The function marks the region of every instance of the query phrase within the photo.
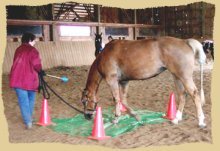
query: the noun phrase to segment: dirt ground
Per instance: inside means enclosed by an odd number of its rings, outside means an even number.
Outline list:
[[[197,121],[195,106],[192,100],[188,95],[184,111],[184,120],[176,126],[168,122],[160,124],[142,126],[131,132],[126,133],[115,138],[107,139],[109,140],[98,141],[90,140],[85,137],[75,137],[65,134],[56,133],[49,128],[35,125],[31,130],[26,130],[22,122],[22,121],[15,93],[9,86],[8,75],[3,75],[2,87],[4,110],[8,125],[9,137],[9,142],[14,143],[34,143],[39,142],[62,143],[77,145],[96,145],[111,148],[128,149],[142,147],[168,145],[181,144],[199,142],[212,143],[211,118],[211,102],[210,98],[212,68],[212,64],[210,63],[205,66],[204,75],[204,87],[206,102],[205,106],[203,108],[206,118],[207,127],[202,129],[198,127],[198,119]],[[157,77],[142,81],[131,81],[130,84],[128,96],[128,103],[135,109],[145,109],[157,112],[166,112],[169,94],[175,90],[172,76],[167,70]],[[83,108],[80,101],[81,95],[81,90],[84,89],[89,69],[89,66],[84,66],[80,67],[59,67],[47,70],[45,73],[58,76],[67,76],[70,82],[64,83],[57,79],[48,77],[44,78],[50,86],[60,95],[64,98],[71,104],[79,108]],[[56,96],[51,93],[51,98],[48,100],[51,118],[65,118],[72,117],[78,113],[71,108],[60,101]],[[99,89],[99,95],[101,100],[99,105],[105,108],[113,105],[112,97],[110,91],[104,80],[102,82]],[[42,97],[41,94],[37,94],[34,117],[37,122],[39,118],[41,109]],[[200,77],[198,67],[194,71],[194,79],[198,88],[200,88]],[[176,96],[176,103],[178,106],[178,101]]]

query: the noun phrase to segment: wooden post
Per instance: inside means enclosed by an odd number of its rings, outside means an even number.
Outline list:
[[[133,28],[134,32],[133,31],[134,35],[133,36],[134,40],[137,40],[137,28],[135,27]],[[135,8],[134,11],[134,24],[137,24],[137,13]]]
[[[98,10],[97,8],[98,14],[98,19],[97,17],[98,21],[98,26],[96,28],[96,33],[100,34],[100,27],[99,26],[101,18],[100,13],[100,5],[98,5]]]
[[[56,22],[52,22],[52,25],[50,27],[50,33],[51,31],[50,36],[52,41],[54,42],[58,41],[58,34],[56,33],[58,33],[57,29],[57,25],[54,23]],[[54,6],[52,3],[52,15],[53,21],[55,20],[54,11]]]
[[[57,28],[56,24],[53,23],[51,27],[52,31],[52,41],[55,42],[57,41],[57,36],[58,38],[57,31],[58,33],[56,26]]]
[[[50,41],[50,38],[49,31],[50,33],[49,29],[49,25],[43,25],[43,33],[44,41],[47,42],[45,41]]]
[[[204,38],[206,36],[205,27],[205,3],[203,2],[201,2],[201,15],[202,13],[201,18],[201,25],[202,23],[201,27],[202,29],[201,28],[202,34],[200,38]]]
[[[160,35],[166,36],[166,29],[165,31],[166,27],[166,10],[167,6],[166,6],[162,8],[161,6],[162,14],[163,14],[162,17],[162,30],[160,27]],[[161,33],[162,33],[162,34],[161,35]]]

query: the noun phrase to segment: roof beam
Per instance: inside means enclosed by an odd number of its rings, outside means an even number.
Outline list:
[[[99,26],[116,27],[136,27],[141,28],[139,27],[152,28],[161,28],[164,26],[158,25],[154,25],[138,24],[128,24],[112,23],[107,23],[91,22],[72,22],[56,21],[47,21],[31,20],[20,20],[8,19],[7,22],[8,25],[39,25],[53,25],[51,24],[60,25],[67,25],[84,26]]]

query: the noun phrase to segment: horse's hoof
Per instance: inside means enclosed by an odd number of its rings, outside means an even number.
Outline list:
[[[141,120],[140,116],[136,115],[134,116],[137,121],[141,121]]]
[[[206,124],[204,123],[200,124],[199,125],[200,128],[205,128],[206,126]]]
[[[118,119],[114,119],[112,122],[113,124],[117,124],[119,122]]]
[[[172,123],[177,125],[179,121],[176,117],[175,119],[174,119],[171,121]]]

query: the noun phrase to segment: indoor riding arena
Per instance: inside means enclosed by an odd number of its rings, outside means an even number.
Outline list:
[[[212,144],[212,123],[211,110],[212,106],[211,95],[211,86],[214,57],[214,50],[213,31],[215,11],[215,5],[204,2],[197,2],[184,5],[135,9],[129,9],[110,7],[94,4],[88,4],[72,2],[56,3],[39,6],[17,6],[13,5],[7,6],[7,43],[3,61],[2,92],[3,105],[9,133],[8,137],[9,143],[58,143],[74,145],[89,145],[105,147],[115,149],[130,149],[142,147],[167,146],[194,143],[203,143]],[[172,69],[167,66],[160,68],[161,74],[153,74],[149,77],[139,78],[129,78],[130,75],[126,74],[122,67],[127,63],[137,60],[135,66],[141,64],[143,60],[136,55],[145,45],[134,45],[140,42],[156,41],[163,36],[175,37],[181,39],[196,39],[204,49],[201,53],[206,55],[206,59],[202,66],[199,60],[199,56],[195,55],[194,68],[192,77],[196,87],[198,95],[197,99],[202,100],[199,93],[203,87],[205,102],[201,107],[205,117],[203,125],[198,124],[201,119],[197,111],[200,101],[195,103],[189,89],[185,90],[184,95],[186,99],[184,109],[182,113],[182,120],[174,122],[179,112],[178,108],[180,103],[179,95],[175,85],[174,73],[179,67],[179,63],[183,63],[187,68],[191,61],[185,62],[180,59],[177,64],[173,64]],[[24,125],[15,91],[9,85],[10,72],[16,48],[20,46],[22,34],[26,32],[30,32],[37,36],[37,41],[34,47],[39,51],[43,69],[47,75],[41,76],[41,90],[37,91],[33,117],[33,127],[27,130]],[[127,104],[133,109],[132,113],[139,116],[139,119],[132,115],[126,105],[115,96],[118,91],[112,91],[111,83],[104,72],[111,65],[101,66],[117,56],[116,49],[128,50],[133,49],[129,56],[124,50],[120,58],[117,70],[121,72],[123,78],[117,85],[129,80],[129,88],[127,94]],[[92,100],[85,93],[91,83],[98,83],[98,90]],[[92,119],[86,119],[88,104],[93,104]],[[102,79],[101,83],[91,75],[95,66]],[[145,55],[150,57],[145,64],[150,64],[149,71],[152,66],[152,62],[157,62],[150,53]],[[168,41],[159,46],[162,50],[172,42]],[[189,54],[182,53],[178,57],[183,58]],[[122,116],[115,117],[119,109]],[[141,73],[147,71],[148,68],[140,69]],[[108,40],[109,36],[113,38],[112,42]],[[126,70],[130,71],[134,68],[130,67]],[[152,48],[146,44],[146,49]],[[87,100],[85,101],[82,96],[86,96]],[[189,86],[182,81],[184,86]],[[115,74],[109,77],[114,78]],[[132,73],[137,71],[133,69]],[[172,59],[168,59],[171,63]]]

